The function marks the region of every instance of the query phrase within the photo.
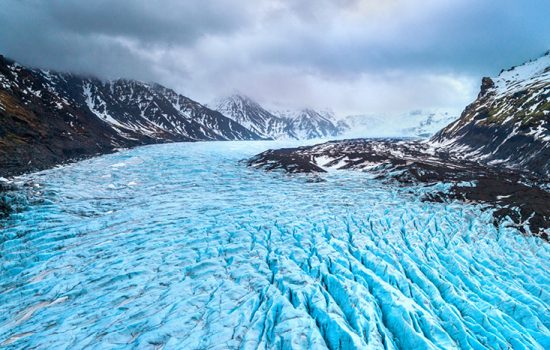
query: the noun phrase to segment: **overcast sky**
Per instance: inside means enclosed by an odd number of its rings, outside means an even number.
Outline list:
[[[158,82],[205,104],[218,96],[238,92],[248,95],[263,103],[294,108],[302,107],[331,108],[340,115],[365,113],[396,112],[422,108],[444,108],[461,109],[476,96],[482,75],[497,75],[500,70],[538,56],[550,48],[550,0],[191,0],[153,1],[149,0],[2,0],[0,8],[0,53],[28,65],[59,70],[90,74],[105,78],[123,77]]]

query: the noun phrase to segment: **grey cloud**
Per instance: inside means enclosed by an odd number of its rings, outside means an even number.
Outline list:
[[[105,78],[124,77],[163,83],[204,102],[219,95],[237,90],[269,103],[278,102],[292,106],[332,107],[337,111],[357,113],[396,108],[407,109],[434,106],[462,106],[474,97],[481,76],[497,74],[498,70],[536,56],[550,48],[550,22],[546,18],[550,8],[548,0],[488,0],[484,1],[464,0],[283,0],[261,1],[237,0],[150,1],[144,0],[94,1],[60,0],[4,0],[0,12],[0,53],[34,66],[92,74]]]
[[[48,2],[40,2],[43,11],[51,17],[52,21],[64,29],[83,34],[98,34],[127,37],[146,43],[154,45],[179,45],[191,43],[199,39],[202,35],[213,34],[225,34],[230,33],[247,24],[251,17],[246,8],[232,5],[236,2],[228,0],[214,1],[210,0],[196,1],[169,1],[157,2],[144,0],[140,1],[121,0],[113,1],[108,0],[86,1],[65,1],[55,0]]]
[[[330,74],[355,74],[365,71],[378,71],[399,69],[455,72],[478,75],[496,73],[500,68],[524,61],[541,54],[550,47],[550,22],[546,19],[550,4],[543,0],[532,0],[521,2],[508,0],[498,1],[465,1],[442,1],[447,5],[431,6],[435,1],[416,2],[417,14],[412,16],[404,15],[401,11],[415,11],[409,7],[403,8],[410,0],[394,4],[395,9],[379,16],[366,14],[361,22],[339,22],[337,17],[331,17],[328,13],[325,21],[317,26],[309,26],[291,21],[280,30],[272,34],[272,44],[264,46],[257,54],[260,61],[270,60],[275,63],[298,64]]]
[[[4,37],[0,42],[0,49],[2,53],[32,65],[90,73],[105,77],[127,76],[143,79],[156,79],[154,71],[163,71],[162,67],[151,67],[156,63],[154,58],[173,48],[192,45],[204,36],[213,35],[230,35],[247,24],[251,17],[245,8],[234,6],[235,2],[228,0],[216,1],[212,0],[194,1],[165,1],[161,3],[149,1],[133,1],[125,0],[115,1],[99,0],[95,1],[57,0],[46,1],[28,0],[5,0],[0,9],[0,29]],[[184,70],[180,66],[178,71]]]

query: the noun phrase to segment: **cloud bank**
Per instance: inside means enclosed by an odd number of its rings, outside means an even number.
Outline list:
[[[0,12],[0,53],[29,65],[52,69],[95,75],[102,78],[130,78],[161,83],[204,103],[222,95],[239,91],[271,106],[331,108],[340,114],[399,112],[421,108],[461,108],[475,97],[481,76],[498,74],[499,70],[538,56],[550,48],[550,3],[546,0],[482,0],[276,0],[268,1],[226,0],[150,1],[146,0],[92,1],[66,0],[4,0]]]

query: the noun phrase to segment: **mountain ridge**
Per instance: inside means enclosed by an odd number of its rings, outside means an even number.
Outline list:
[[[328,113],[308,108],[297,110],[280,111],[276,110],[269,110],[263,107],[259,103],[244,95],[234,94],[223,98],[220,98],[214,102],[214,108],[235,121],[239,122],[252,130],[265,137],[275,139],[305,139],[324,138],[338,136],[342,134],[346,126],[337,122],[334,117]]]

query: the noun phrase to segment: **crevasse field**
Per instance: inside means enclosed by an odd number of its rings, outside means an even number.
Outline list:
[[[20,179],[34,182],[30,206],[4,223],[0,236],[0,346],[5,348],[70,349],[114,349],[131,348],[174,349],[488,349],[550,349],[550,246],[536,238],[523,236],[513,228],[494,228],[491,214],[477,205],[428,203],[420,201],[422,188],[399,187],[376,180],[361,172],[335,171],[322,175],[326,182],[307,182],[307,176],[292,176],[249,168],[239,161],[266,149],[285,145],[273,142],[230,142],[222,143],[182,143],[142,147],[35,174]]]

